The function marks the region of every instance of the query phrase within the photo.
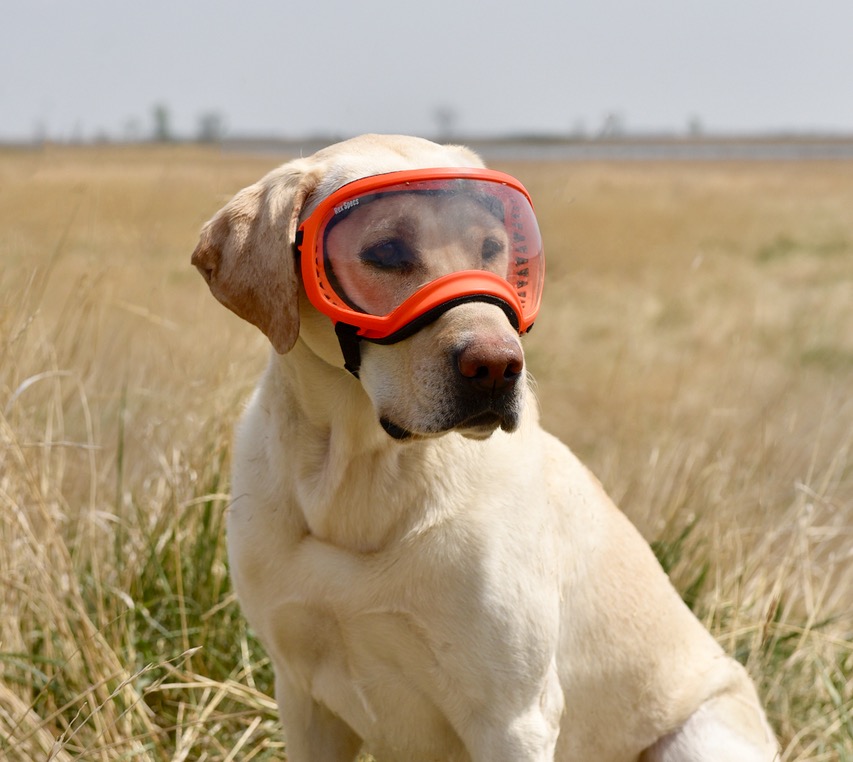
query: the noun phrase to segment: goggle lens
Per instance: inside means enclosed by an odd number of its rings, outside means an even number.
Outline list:
[[[482,292],[505,299],[516,313],[522,332],[533,322],[541,300],[544,266],[541,238],[531,203],[522,186],[511,177],[487,170],[463,170],[473,176],[425,176],[437,172],[424,170],[366,178],[343,187],[323,202],[303,225],[303,274],[309,296],[317,307],[334,319],[364,328],[359,333],[367,337],[388,335],[419,314],[407,314],[406,307],[422,312],[423,300],[415,296],[437,281],[457,283],[466,296]]]

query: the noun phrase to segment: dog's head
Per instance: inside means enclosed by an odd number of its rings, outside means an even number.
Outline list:
[[[467,149],[401,136],[364,136],[326,148],[312,156],[287,163],[236,195],[204,228],[192,259],[219,301],[263,331],[279,354],[288,353],[299,339],[322,361],[343,368],[342,356],[355,350],[360,380],[384,429],[396,439],[439,434],[453,430],[473,438],[485,438],[499,427],[509,432],[518,427],[526,384],[518,321],[503,299],[472,294],[440,305],[390,342],[337,337],[330,317],[317,311],[318,289],[304,280],[295,256],[299,228],[325,200],[353,181],[387,173],[430,168],[482,168],[479,158]],[[324,245],[342,252],[340,264],[322,288],[346,291],[342,301],[359,303],[358,310],[382,315],[422,285],[450,273],[481,268],[484,257],[507,260],[512,254],[510,222],[498,222],[485,203],[437,192],[387,194],[380,203],[363,204],[351,218],[335,223],[334,231],[324,234]],[[369,245],[359,238],[394,227],[407,252],[416,252],[417,267],[396,265],[401,252],[382,235]],[[352,268],[371,267],[367,279]],[[466,203],[469,207],[462,216],[452,213]]]

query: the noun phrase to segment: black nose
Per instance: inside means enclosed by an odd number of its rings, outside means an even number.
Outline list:
[[[461,349],[456,356],[457,368],[462,378],[478,391],[495,393],[507,391],[515,384],[523,369],[523,355],[520,345],[514,341],[502,339],[483,339],[473,341]]]

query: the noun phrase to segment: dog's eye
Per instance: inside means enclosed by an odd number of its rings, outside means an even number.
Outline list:
[[[392,239],[372,245],[363,250],[359,255],[360,260],[370,266],[382,270],[386,270],[404,273],[410,272],[416,266],[416,257],[405,243],[398,239]]]
[[[505,247],[503,242],[495,238],[490,237],[483,240],[481,255],[483,263],[488,265],[496,261],[505,251]]]

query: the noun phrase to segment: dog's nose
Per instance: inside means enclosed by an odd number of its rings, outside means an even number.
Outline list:
[[[459,352],[456,359],[459,372],[472,386],[481,391],[494,392],[504,391],[513,386],[523,370],[523,355],[520,346],[513,341],[497,340],[480,340],[469,343]]]

